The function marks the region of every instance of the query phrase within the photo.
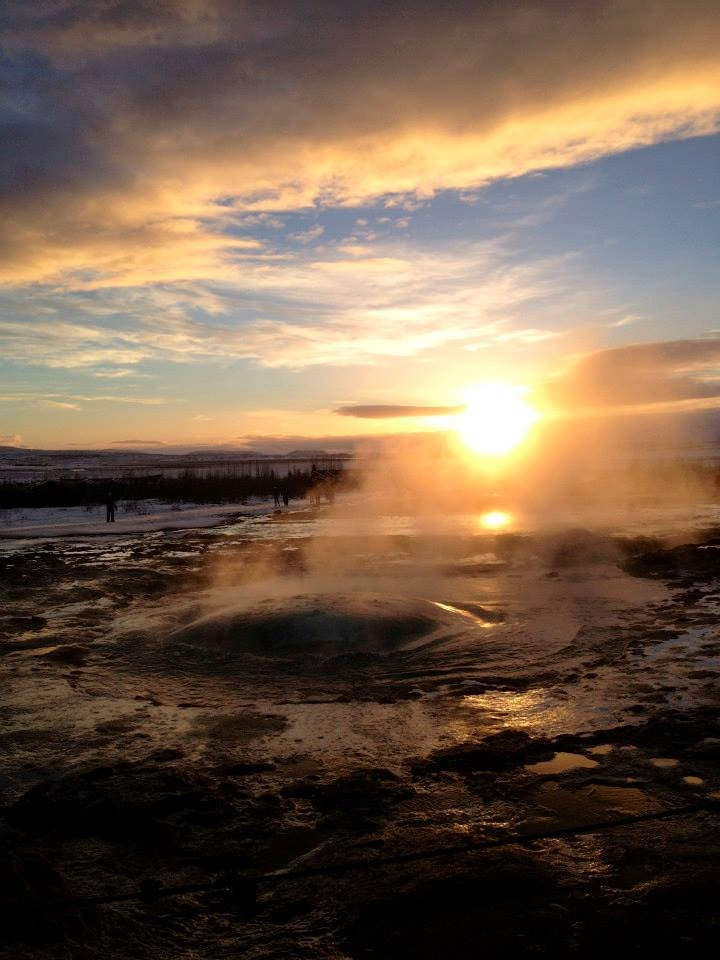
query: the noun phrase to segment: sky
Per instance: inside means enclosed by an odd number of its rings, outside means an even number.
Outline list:
[[[0,445],[39,447],[237,446],[243,448],[350,447],[357,437],[433,431],[437,415],[462,404],[467,387],[487,380],[518,385],[555,417],[677,415],[720,407],[720,5],[714,0],[476,0],[469,2],[304,2],[300,0],[4,0],[0,22]]]

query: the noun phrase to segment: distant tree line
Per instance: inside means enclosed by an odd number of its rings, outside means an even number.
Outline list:
[[[278,478],[271,474],[263,476],[230,476],[218,474],[201,477],[188,471],[175,478],[159,476],[151,477],[91,479],[62,479],[37,482],[0,482],[0,509],[43,507],[93,506],[103,504],[109,491],[115,500],[136,501],[148,499],[159,499],[167,502],[224,503],[242,502],[248,498],[257,497],[272,499],[274,487],[287,493],[290,499],[303,499],[311,495],[318,482],[318,475],[295,472],[286,477]],[[322,481],[337,489],[351,485],[354,479],[344,470],[328,470],[322,472]]]

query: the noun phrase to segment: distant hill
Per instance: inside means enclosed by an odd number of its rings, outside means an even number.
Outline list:
[[[268,456],[268,454],[253,450],[239,450],[235,448],[213,448],[215,447],[204,450],[196,450],[179,454],[175,453],[171,456],[181,456],[185,459],[204,459],[216,457],[230,458],[257,459],[261,459]]]
[[[151,450],[145,449],[139,450],[128,447],[117,449],[41,449],[0,446],[0,459],[6,462],[47,461],[82,461],[93,460],[114,463],[132,461],[175,461],[179,459],[186,461],[222,459],[227,460],[264,459],[275,460],[285,458],[322,459],[350,455],[344,452],[331,452],[321,449],[294,449],[288,452],[266,452],[250,449],[239,449],[231,447],[215,447],[190,451],[167,449]]]
[[[339,456],[346,456],[350,454],[343,452],[329,452],[324,450],[314,449],[294,449],[282,455],[288,458],[325,458]]]

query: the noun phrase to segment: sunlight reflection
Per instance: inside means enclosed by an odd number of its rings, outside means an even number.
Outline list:
[[[541,688],[522,692],[514,691],[489,691],[485,693],[465,696],[463,700],[463,705],[479,711],[486,711],[504,725],[511,724],[516,727],[528,729],[540,727],[547,729],[565,729],[572,719],[569,715],[568,705],[554,698],[549,690]]]
[[[498,510],[493,510],[483,514],[479,518],[479,522],[485,529],[496,530],[501,529],[507,526],[511,523],[513,518],[511,514],[507,512]]]
[[[456,614],[470,620],[476,625],[484,629],[491,629],[497,625],[497,621],[481,619],[468,610],[445,603],[437,601],[429,601],[436,607],[444,611]]]

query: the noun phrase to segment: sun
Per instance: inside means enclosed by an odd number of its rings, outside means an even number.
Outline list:
[[[479,519],[480,523],[484,528],[492,530],[499,530],[509,525],[513,519],[511,514],[500,510],[492,510],[481,515]]]
[[[475,384],[465,390],[465,410],[455,418],[454,428],[467,446],[476,453],[487,456],[503,456],[514,450],[525,439],[540,415],[525,399],[527,388],[503,383],[488,383]]]

